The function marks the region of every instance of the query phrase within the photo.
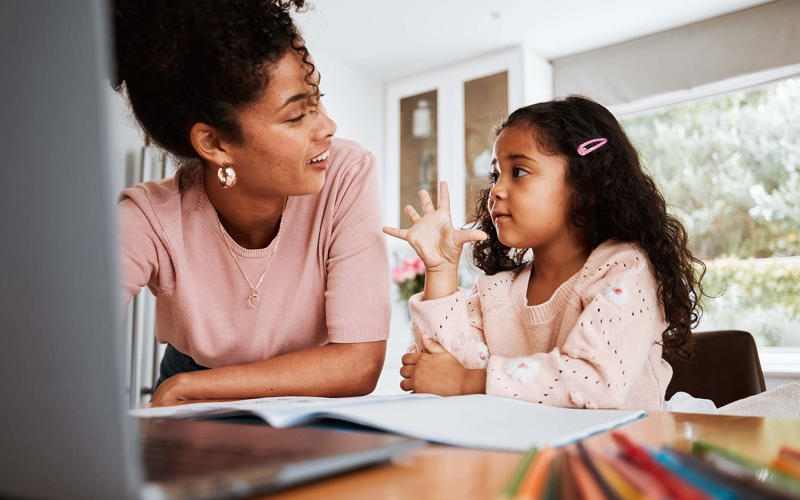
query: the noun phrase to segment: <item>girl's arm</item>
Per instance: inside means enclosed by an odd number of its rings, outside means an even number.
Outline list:
[[[452,294],[458,290],[457,271],[459,260],[463,246],[467,242],[485,239],[487,235],[482,231],[475,229],[459,230],[452,225],[449,203],[449,190],[446,182],[439,182],[438,210],[434,205],[429,193],[423,189],[419,193],[423,213],[422,217],[410,204],[403,208],[413,226],[407,229],[384,227],[383,231],[389,235],[407,241],[412,247],[426,266],[425,284],[422,300],[438,299]]]
[[[562,345],[547,353],[537,353],[514,358],[491,355],[487,366],[486,393],[511,397],[554,406],[588,408],[620,408],[643,372],[648,358],[656,349],[660,355],[660,349],[657,344],[666,325],[663,318],[663,310],[657,296],[657,287],[645,256],[637,252],[623,252],[615,255],[597,267],[601,269],[581,294],[583,310]]]
[[[472,369],[486,368],[489,355],[483,332],[483,320],[477,282],[469,296],[460,290],[445,297],[433,300],[422,300],[419,294],[410,298],[409,305],[413,319],[412,330],[418,351],[428,350],[423,340],[426,336],[439,344],[452,354],[465,368]]]

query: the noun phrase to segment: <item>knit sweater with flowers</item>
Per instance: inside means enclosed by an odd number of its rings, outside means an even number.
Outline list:
[[[460,290],[447,297],[422,302],[420,293],[409,300],[417,346],[421,346],[421,336],[429,336],[441,344],[467,368],[486,368],[486,394],[505,396],[553,406],[586,408],[661,409],[672,369],[662,358],[661,335],[667,326],[651,263],[643,250],[635,244],[606,241],[593,251],[582,269],[561,285],[547,302],[529,307],[526,297],[532,263],[510,271],[479,277],[470,293]]]

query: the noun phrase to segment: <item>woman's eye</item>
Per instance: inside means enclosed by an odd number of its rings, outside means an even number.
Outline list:
[[[296,117],[287,119],[286,122],[295,123],[300,122],[306,115],[306,113],[302,113]]]
[[[498,172],[492,171],[488,176],[488,177],[492,184],[495,184],[497,181],[499,177],[499,176]]]
[[[520,177],[525,176],[529,174],[529,172],[518,167],[513,167],[512,170],[512,177]]]

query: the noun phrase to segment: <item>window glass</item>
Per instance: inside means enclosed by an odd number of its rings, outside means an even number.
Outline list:
[[[743,329],[751,332],[760,346],[800,346],[800,78],[790,78],[754,89],[742,90],[620,119],[630,138],[641,154],[645,166],[660,185],[672,213],[681,219],[689,231],[691,250],[708,265],[704,286],[712,297],[704,300],[704,315],[698,329]]]

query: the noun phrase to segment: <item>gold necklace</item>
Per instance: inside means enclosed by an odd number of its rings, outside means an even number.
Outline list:
[[[229,252],[237,266],[241,274],[246,281],[250,288],[250,294],[247,299],[247,306],[253,309],[260,305],[261,299],[258,293],[258,289],[271,265],[272,260],[278,250],[283,222],[283,216],[288,200],[288,196],[284,202],[277,234],[274,240],[275,245],[268,259],[267,263],[256,284],[254,285],[245,272],[240,262],[235,254],[226,237],[226,233],[219,217],[215,210],[215,218],[222,238]],[[204,184],[201,183],[201,195],[198,204],[198,209],[202,209],[203,203],[203,198],[206,197],[205,192]]]

